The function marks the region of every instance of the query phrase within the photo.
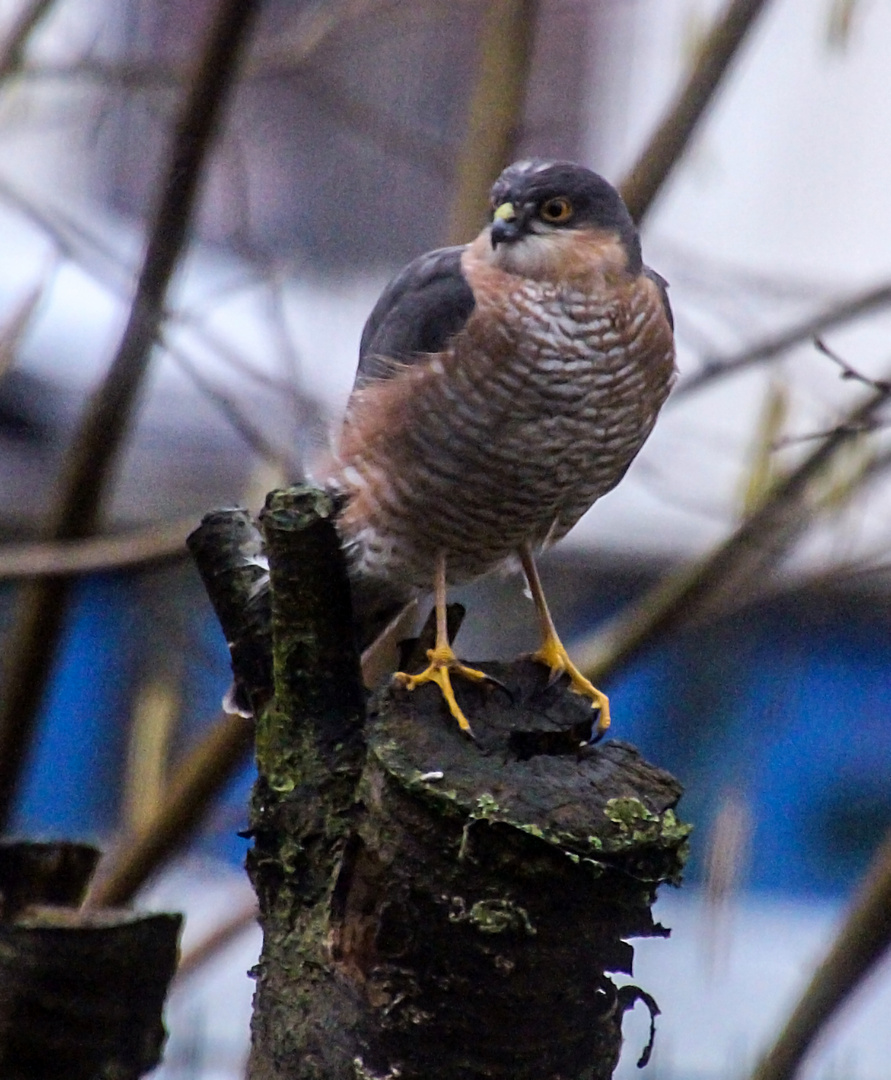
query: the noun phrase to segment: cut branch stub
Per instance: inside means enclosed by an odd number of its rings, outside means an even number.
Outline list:
[[[263,539],[248,511],[241,508],[225,508],[206,514],[201,523],[187,538],[187,545],[196,564],[229,646],[234,679],[232,697],[235,704],[257,714],[272,695],[272,659],[268,570]]]
[[[81,903],[99,859],[100,852],[91,845],[67,842],[5,842],[0,845],[0,920],[11,921],[21,910],[34,905],[61,905],[76,907]]]
[[[364,700],[345,563],[333,523],[333,503],[321,490],[297,487],[269,494],[262,518],[269,560],[275,700],[256,717],[257,780],[252,800],[251,827],[254,843],[246,864],[257,894],[264,942],[256,979],[249,1076],[254,1080],[352,1076],[348,1068],[353,1016],[349,1002],[337,1013],[337,1029],[322,1030],[317,1047],[315,1033],[307,1034],[302,1018],[306,1010],[315,1016],[316,984],[331,978],[326,937],[327,909],[332,885],[356,813],[355,794],[364,755]],[[327,1072],[319,1062],[335,1062]]]
[[[167,987],[175,971],[181,916],[169,914],[144,915],[118,909],[85,912],[76,908],[99,853],[85,845],[63,844],[17,844],[0,846],[0,864],[4,909],[0,922],[0,1074],[7,1080],[94,1080],[98,1077],[136,1080],[158,1064],[165,1035],[161,1017]]]

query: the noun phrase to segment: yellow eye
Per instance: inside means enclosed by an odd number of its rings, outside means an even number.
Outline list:
[[[548,200],[540,207],[540,216],[545,222],[559,224],[567,221],[573,216],[573,208],[571,203],[566,197],[557,197]]]

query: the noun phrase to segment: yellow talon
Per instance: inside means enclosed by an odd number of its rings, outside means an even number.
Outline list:
[[[394,680],[405,689],[410,690],[429,682],[433,682],[439,687],[452,715],[458,723],[462,731],[473,737],[472,729],[456,700],[451,683],[451,675],[456,674],[475,682],[488,681],[488,677],[482,672],[465,665],[458,660],[448,643],[438,645],[426,653],[430,663],[428,668],[414,676],[400,671],[393,676]]]
[[[556,632],[546,601],[530,546],[526,544],[519,549],[520,559],[538,615],[542,638],[542,646],[531,658],[550,667],[551,682],[564,673],[569,674],[572,691],[588,698],[599,707],[597,726],[597,737],[601,737],[610,725],[609,698],[583,676],[571,660]]]
[[[552,682],[564,673],[569,675],[571,688],[574,692],[586,697],[599,707],[599,715],[597,723],[598,736],[602,735],[610,726],[609,698],[591,683],[574,665],[556,634],[551,634],[546,637],[540,649],[532,655],[532,659],[549,667]]]

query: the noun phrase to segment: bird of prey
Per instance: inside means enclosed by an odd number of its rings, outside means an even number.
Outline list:
[[[408,689],[435,681],[463,732],[473,732],[453,693],[452,677],[486,680],[484,673],[460,663],[450,646],[446,626],[446,587],[467,582],[519,559],[536,608],[543,643],[533,657],[549,667],[553,680],[566,672],[572,688],[599,708],[598,736],[610,725],[608,698],[574,666],[554,627],[534,562],[534,554],[561,539],[598,498],[616,486],[647,438],[675,379],[673,322],[664,279],[643,264],[638,233],[618,192],[599,175],[573,162],[527,160],[507,167],[491,189],[491,219],[472,243],[425,253],[403,269],[383,291],[363,330],[357,376],[336,447],[332,482],[344,498],[339,527],[355,578],[404,597],[433,587],[438,630],[425,672],[393,677]]]

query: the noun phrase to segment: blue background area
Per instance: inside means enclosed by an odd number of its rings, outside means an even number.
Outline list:
[[[146,645],[160,633],[131,574],[105,574],[81,580],[77,584],[63,642],[11,826],[13,834],[30,839],[78,839],[104,844],[119,827],[123,763],[127,756],[128,728],[134,689],[146,663]],[[176,753],[185,751],[219,715],[221,699],[230,678],[228,652],[221,631],[202,592],[190,582],[185,585],[182,606],[187,612],[188,658],[183,680],[183,711]],[[194,847],[241,864],[248,844],[236,832],[246,827],[248,799],[254,775],[253,762],[246,762],[210,811]]]
[[[637,745],[646,757],[673,772],[686,787],[679,814],[696,825],[687,880],[702,878],[705,841],[722,797],[732,790],[747,800],[753,823],[748,887],[801,895],[838,896],[848,893],[891,820],[891,678],[889,618],[855,598],[797,597],[765,605],[694,632],[674,636],[670,644],[650,651],[603,686],[611,694],[615,736]],[[125,759],[131,695],[151,632],[139,593],[128,576],[109,574],[82,581],[13,827],[20,836],[102,840],[113,834],[119,820],[121,764]],[[183,682],[183,720],[175,751],[180,755],[219,714],[220,701],[229,679],[228,650],[198,583],[190,583],[181,599],[189,651]],[[210,813],[196,847],[241,864],[248,843],[236,835],[245,826],[253,766],[247,762]],[[576,632],[589,625],[591,607],[583,603]],[[603,610],[619,601],[601,592]]]
[[[834,604],[779,602],[698,632],[686,634],[634,664],[607,686],[621,738],[636,744],[646,757],[675,773],[686,788],[680,816],[696,824],[688,881],[702,879],[705,840],[722,797],[733,791],[746,800],[752,819],[748,887],[828,897],[848,894],[891,822],[891,668],[889,623],[865,606],[845,601]]]
[[[54,838],[91,839],[113,829],[117,819],[121,756],[124,751],[129,695],[140,619],[135,596],[121,575],[101,575],[79,582],[54,676],[43,709],[12,829],[29,838]]]

